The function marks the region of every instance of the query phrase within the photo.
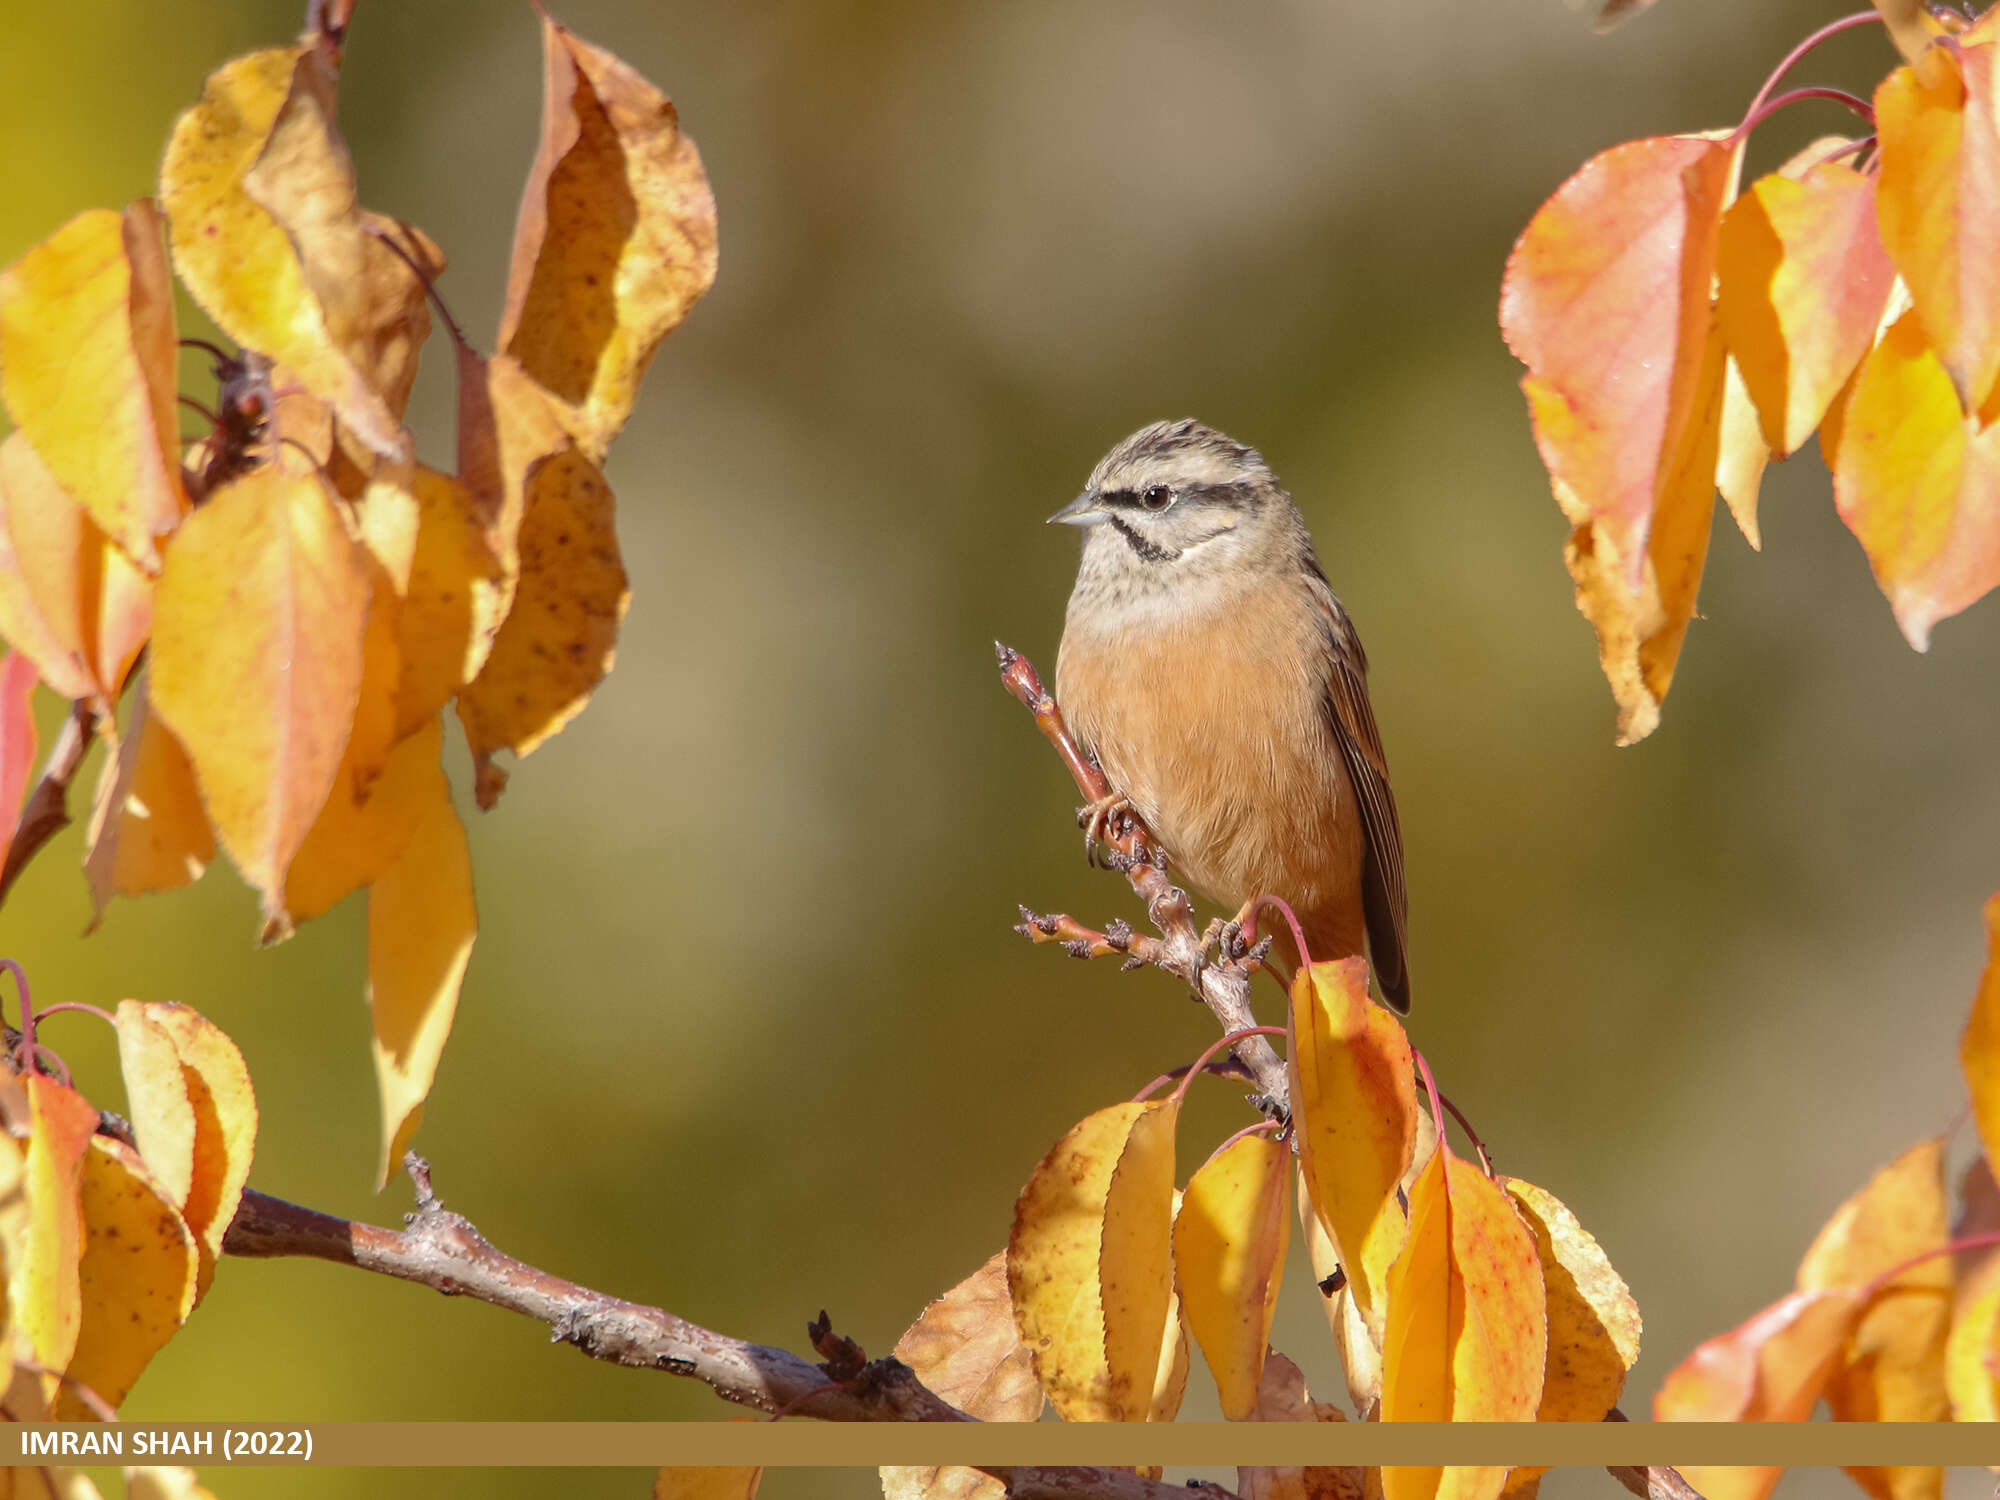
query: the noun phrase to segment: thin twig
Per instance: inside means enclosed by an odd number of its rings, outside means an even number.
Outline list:
[[[346,1265],[523,1314],[547,1324],[553,1337],[599,1360],[701,1380],[724,1400],[761,1411],[840,1421],[975,1421],[924,1386],[909,1367],[893,1357],[868,1361],[843,1381],[785,1349],[759,1345],[711,1331],[661,1308],[630,1302],[577,1284],[507,1255],[489,1243],[466,1218],[444,1207],[432,1189],[428,1164],[411,1153],[404,1163],[415,1185],[417,1206],[401,1232],[339,1218],[252,1191],[246,1192],[224,1239],[224,1253],[247,1258],[308,1257]],[[1010,1485],[1010,1495],[1123,1500],[1166,1500],[1187,1490],[1118,1471],[1018,1467],[991,1471]],[[1079,1487],[1075,1475],[1109,1476]]]
[[[1114,853],[1113,867],[1126,875],[1162,936],[1145,954],[1145,960],[1176,975],[1196,991],[1227,1033],[1241,1032],[1258,1025],[1249,998],[1252,964],[1224,957],[1220,962],[1207,957],[1187,893],[1171,884],[1145,827],[1129,814],[1104,831]],[[1008,647],[995,643],[1004,687],[1033,713],[1039,730],[1058,752],[1087,803],[1099,803],[1113,791],[1102,771],[1085,755],[1068,730],[1059,706],[1046,689],[1031,661]],[[1289,1090],[1285,1063],[1262,1036],[1251,1036],[1237,1050],[1255,1082],[1266,1112],[1276,1118],[1289,1114]],[[1129,951],[1139,957],[1136,936]]]
[[[1666,1466],[1607,1466],[1607,1473],[1641,1500],[1704,1500],[1703,1496],[1674,1468]],[[1605,1422],[1625,1422],[1629,1418],[1615,1405],[1604,1417]]]
[[[4,900],[29,859],[70,822],[66,794],[90,747],[97,718],[96,710],[88,700],[78,700],[57,738],[44,765],[42,776],[25,802],[0,871],[0,903]]]

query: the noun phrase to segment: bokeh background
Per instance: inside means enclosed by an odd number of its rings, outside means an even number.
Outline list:
[[[1669,0],[1605,38],[1559,0],[1214,4],[1206,0],[1017,0],[981,6],[871,0],[562,0],[561,17],[668,89],[704,152],[722,210],[720,283],[663,350],[611,466],[634,597],[615,673],[571,729],[521,766],[499,810],[471,822],[483,930],[423,1133],[443,1195],[514,1254],[739,1335],[796,1346],[821,1307],[872,1352],[1004,1240],[1019,1183],[1068,1124],[1200,1049],[1214,1027],[1165,976],[1078,964],[1013,937],[1014,905],[1137,918],[1124,882],[1085,870],[1063,771],[994,679],[996,635],[1052,668],[1077,543],[1041,527],[1111,441],[1149,419],[1194,413],[1261,447],[1294,490],[1366,641],[1408,839],[1419,1044],[1510,1171],[1556,1190],[1603,1241],[1646,1311],[1646,1352],[1624,1403],[1636,1416],[1685,1350],[1781,1293],[1817,1225],[1875,1167],[1960,1113],[1954,1041],[1984,955],[1979,906],[2000,881],[2000,603],[1943,625],[1928,657],[1905,648],[1809,452],[1767,478],[1761,556],[1723,518],[1663,730],[1622,752],[1494,309],[1504,255],[1539,201],[1592,152],[1626,137],[1732,123],[1788,45],[1837,11],[1828,4]],[[223,864],[192,891],[119,905],[92,937],[75,830],[41,856],[0,915],[0,949],[26,963],[39,1000],[177,999],[207,1011],[246,1051],[264,1110],[254,1186],[345,1215],[396,1223],[406,1190],[369,1193],[376,1149],[359,901],[258,953],[252,897]],[[232,1263],[127,1408],[153,1419],[668,1418],[730,1415],[700,1387],[590,1363],[520,1319],[345,1270],[294,1262]],[[368,204],[423,224],[452,256],[444,293],[489,340],[538,108],[537,29],[525,3],[362,3],[350,39],[342,108]],[[149,193],[168,124],[223,58],[295,32],[300,0],[12,5],[0,49],[0,260],[81,210]],[[430,1494],[635,1496],[637,1474],[424,1475]],[[1340,1384],[1307,1277],[1295,1265],[1276,1338],[1327,1392]],[[381,1494],[382,1475],[243,1471],[217,1477],[225,1496]],[[1833,41],[1808,72],[1866,93],[1893,58],[1872,30]],[[450,463],[450,364],[434,347],[412,418],[431,457]],[[116,1098],[116,1064],[93,1023],[65,1016],[51,1034],[95,1094]],[[1182,1129],[1185,1166],[1248,1117],[1228,1086],[1209,1087]],[[1759,132],[1755,171],[1843,119],[1812,103]],[[874,1494],[871,1475],[776,1474],[768,1496]],[[1786,1492],[1843,1494],[1838,1476],[1794,1475]],[[1215,1411],[1200,1373],[1187,1414]]]

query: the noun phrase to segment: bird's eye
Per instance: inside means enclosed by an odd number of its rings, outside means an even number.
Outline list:
[[[1163,510],[1172,502],[1173,496],[1169,486],[1155,484],[1145,489],[1141,497],[1141,503],[1146,510],[1155,512]]]

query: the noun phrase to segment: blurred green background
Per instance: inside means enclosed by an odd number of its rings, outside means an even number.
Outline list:
[[[1905,648],[1809,452],[1766,479],[1761,557],[1719,515],[1709,574],[1661,732],[1626,752],[1560,557],[1563,536],[1494,316],[1504,255],[1539,201],[1592,152],[1633,135],[1732,124],[1777,58],[1835,6],[1669,0],[1606,38],[1557,0],[1433,0],[1428,5],[1031,0],[995,4],[563,1],[561,17],[668,89],[704,152],[722,211],[720,283],[663,351],[611,464],[634,599],[614,674],[573,727],[521,766],[496,813],[470,817],[483,930],[423,1132],[442,1195],[513,1254],[735,1334],[799,1348],[814,1312],[880,1353],[930,1298],[1001,1245],[1025,1174],[1068,1124],[1200,1049],[1214,1025],[1167,977],[1078,964],[1011,935],[1017,900],[1095,921],[1139,915],[1124,882],[1085,870],[1062,769],[993,678],[996,635],[1052,669],[1076,542],[1041,527],[1111,442],[1147,420],[1193,413],[1260,447],[1294,490],[1366,641],[1407,835],[1419,1044],[1508,1171],[1549,1186],[1598,1234],[1645,1309],[1647,1350],[1623,1404],[1635,1416],[1687,1348],[1783,1292],[1815,1228],[1875,1167],[1959,1114],[1955,1038],[1984,954],[1979,905],[2000,881],[2000,602],[1943,625],[1928,657]],[[376,1145],[358,901],[260,954],[252,898],[225,865],[191,891],[119,905],[91,938],[75,830],[40,857],[0,915],[0,949],[26,963],[39,1000],[179,999],[217,1019],[247,1053],[264,1111],[254,1186],[340,1214],[397,1223],[406,1189],[370,1195]],[[135,1418],[676,1418],[732,1415],[697,1386],[592,1364],[517,1317],[318,1263],[232,1263],[128,1405]],[[452,256],[443,288],[463,323],[491,335],[539,101],[538,31],[525,3],[361,3],[349,44],[342,108],[368,204],[424,225]],[[148,193],[168,126],[222,59],[296,31],[300,0],[10,5],[0,54],[1,260],[78,212]],[[636,1496],[636,1475],[424,1475],[428,1494]],[[1325,1392],[1340,1385],[1307,1278],[1295,1265],[1276,1338]],[[227,1496],[380,1494],[382,1475],[248,1471],[215,1476]],[[1808,75],[1867,92],[1893,59],[1868,30],[1830,43]],[[92,1093],[114,1100],[117,1071],[99,1027],[71,1015],[49,1031]],[[450,362],[434,347],[412,416],[430,457],[450,462]],[[1224,1085],[1203,1088],[1182,1133],[1185,1167],[1249,1116]],[[1753,171],[1844,118],[1810,103],[1758,133]],[[767,1495],[869,1495],[872,1477],[787,1474]],[[1187,1414],[1215,1411],[1200,1375]]]

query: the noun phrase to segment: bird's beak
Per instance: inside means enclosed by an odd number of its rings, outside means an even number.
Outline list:
[[[1061,524],[1083,527],[1099,524],[1109,519],[1109,513],[1098,505],[1096,496],[1087,491],[1074,499],[1048,518],[1046,524]]]

